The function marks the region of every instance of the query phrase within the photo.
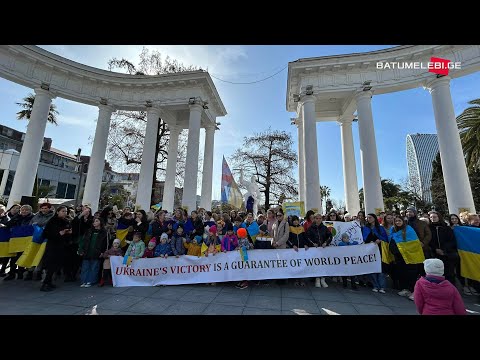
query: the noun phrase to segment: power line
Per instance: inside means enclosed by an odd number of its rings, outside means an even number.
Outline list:
[[[273,74],[267,77],[260,80],[249,82],[234,82],[222,79],[210,74],[211,76],[212,77],[220,81],[225,82],[231,84],[253,84],[261,82],[271,78],[280,73],[288,67],[288,64],[280,70]]]

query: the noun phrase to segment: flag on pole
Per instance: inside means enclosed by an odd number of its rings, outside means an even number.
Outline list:
[[[238,209],[242,207],[243,201],[243,197],[236,182],[224,157],[223,156],[222,168],[221,191],[221,201],[224,203],[228,203],[232,205]]]

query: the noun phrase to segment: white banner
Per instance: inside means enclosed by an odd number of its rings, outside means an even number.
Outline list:
[[[292,249],[266,250],[248,250],[248,260],[242,261],[241,255],[238,250],[207,257],[199,257],[186,255],[178,257],[139,259],[132,261],[131,266],[124,265],[122,257],[111,257],[113,284],[118,287],[131,286],[146,286],[222,282],[248,280],[299,278],[304,278],[326,276],[349,276],[381,272],[381,260],[378,245],[370,243],[356,246],[334,246],[323,248],[317,248],[301,249],[297,252]]]
[[[331,221],[323,221],[324,225],[330,230],[333,236],[333,241],[332,239],[331,245],[336,246],[342,241],[342,235],[347,233],[350,242],[356,241],[359,244],[363,244],[364,242],[360,223],[356,221],[349,222]]]

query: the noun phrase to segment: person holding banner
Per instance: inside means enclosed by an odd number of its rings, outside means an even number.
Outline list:
[[[293,215],[291,219],[292,220],[292,224],[289,229],[290,230],[289,237],[287,241],[288,247],[293,249],[298,252],[300,248],[305,248],[305,232],[303,226],[300,225],[298,216]],[[306,284],[303,278],[295,279],[294,286],[299,286],[304,287]]]
[[[323,223],[323,219],[321,213],[314,213],[314,221],[308,230],[306,234],[306,238],[305,249],[307,250],[309,246],[320,247],[325,247],[329,245],[333,239],[332,233],[328,229]],[[324,277],[315,279],[315,287],[319,288],[322,287],[326,288],[329,286],[326,282]]]
[[[381,254],[381,245],[380,245],[382,241],[388,242],[387,234],[384,228],[380,224],[375,214],[369,213],[366,219],[366,225],[362,227],[362,232],[364,243],[374,242],[379,246],[379,250]],[[386,282],[384,274],[381,272],[379,273],[368,274],[369,278],[373,285],[372,291],[375,292],[385,293]]]

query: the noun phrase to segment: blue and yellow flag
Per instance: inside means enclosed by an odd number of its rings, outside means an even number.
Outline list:
[[[256,222],[258,221],[254,221],[247,227],[247,231],[251,238],[254,244],[256,240],[256,237],[259,233],[260,232],[258,223]]]
[[[43,228],[37,225],[33,225],[34,231],[31,242],[27,244],[25,250],[21,256],[18,260],[16,264],[19,266],[28,268],[38,266],[44,254],[46,246],[47,240],[43,238]]]
[[[124,224],[118,221],[116,233],[116,237],[121,241],[120,247],[122,247],[122,248],[127,245],[126,241],[126,237],[128,233],[128,228],[129,226]]]
[[[33,235],[34,231],[34,227],[31,225],[26,225],[24,226],[16,226],[12,227],[10,232],[9,251],[10,253],[23,252],[27,246],[32,240]]]
[[[395,259],[394,255],[390,252],[389,247],[389,243],[385,241],[381,241],[381,259],[383,263],[388,264],[389,264],[395,261]]]
[[[240,253],[242,261],[248,261],[248,255],[247,248],[245,246],[241,246],[243,247],[240,247]]]
[[[3,228],[0,228],[0,257],[11,257],[16,255],[11,253],[9,251],[10,229],[5,227],[1,227]]]
[[[123,264],[129,266],[130,266],[133,258],[132,257],[132,256],[125,255],[123,259]]]
[[[392,227],[391,233],[391,237],[395,242],[406,264],[418,264],[422,263],[425,259],[421,243],[415,231],[412,227],[407,225],[406,232],[406,240],[403,239],[403,231],[394,232]]]
[[[222,168],[221,189],[221,202],[226,203],[232,204],[235,208],[240,209],[243,203],[243,197],[226,161],[223,156]]]
[[[480,281],[480,228],[464,226],[454,226],[454,232],[457,243],[457,247],[460,258],[461,270],[461,275],[466,278]]]

